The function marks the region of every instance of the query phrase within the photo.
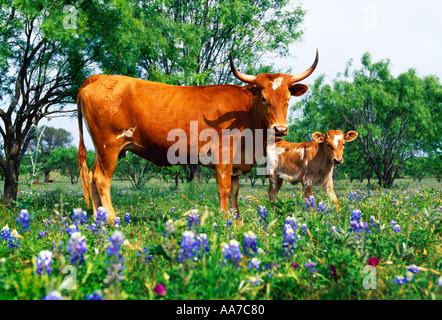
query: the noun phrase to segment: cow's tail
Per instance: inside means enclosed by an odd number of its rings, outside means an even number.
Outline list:
[[[90,206],[89,204],[89,200],[91,192],[91,182],[89,178],[89,170],[87,166],[87,152],[84,144],[83,135],[82,107],[83,103],[79,93],[77,100],[77,109],[79,132],[79,145],[77,157],[79,163],[79,167],[83,190],[86,203],[88,210]]]

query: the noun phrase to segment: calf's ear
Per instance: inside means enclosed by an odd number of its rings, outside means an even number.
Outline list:
[[[323,135],[323,134],[319,132],[316,132],[312,134],[312,139],[313,137],[314,141],[319,142],[323,142],[325,139],[325,135]]]
[[[348,141],[352,141],[357,138],[358,134],[356,131],[348,131],[345,135],[344,137],[345,141],[350,142]]]
[[[304,94],[308,89],[308,86],[303,84],[294,84],[289,88],[291,95],[296,96],[300,96]]]

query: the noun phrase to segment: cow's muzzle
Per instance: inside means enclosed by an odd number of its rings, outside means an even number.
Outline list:
[[[275,130],[275,135],[278,136],[286,136],[288,133],[288,127],[286,126],[275,126],[277,125],[273,126],[274,132]]]
[[[342,164],[343,162],[343,158],[334,158],[333,161],[334,164]]]

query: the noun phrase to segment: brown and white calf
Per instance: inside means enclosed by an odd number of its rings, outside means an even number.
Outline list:
[[[275,143],[267,146],[269,188],[268,193],[271,201],[276,201],[275,197],[281,187],[284,180],[288,181],[293,184],[301,182],[303,186],[306,200],[312,195],[312,190],[313,186],[323,186],[328,194],[332,199],[335,205],[339,204],[333,188],[333,179],[332,177],[334,165],[343,163],[343,158],[344,144],[355,139],[359,134],[355,131],[350,131],[344,134],[341,130],[331,130],[324,134],[317,132],[312,134],[314,141],[295,143],[288,142],[280,138],[275,138]]]

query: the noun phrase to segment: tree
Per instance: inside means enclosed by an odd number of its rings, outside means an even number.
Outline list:
[[[131,183],[131,184],[135,189],[140,190],[145,186],[146,182],[153,178],[157,173],[160,167],[156,166],[152,163],[142,158],[137,156],[132,153],[128,153],[125,157],[118,160],[115,172],[116,175],[125,179],[128,179]]]
[[[45,182],[49,181],[49,176],[51,169],[47,164],[49,159],[51,155],[51,151],[58,148],[63,147],[68,147],[72,142],[73,138],[72,134],[68,131],[62,128],[56,128],[47,126],[43,126],[38,129],[36,133],[37,136],[41,136],[39,148],[40,148],[40,153],[38,159],[43,165],[43,170],[45,178]],[[37,139],[36,137],[31,140],[29,148],[31,152],[37,149]]]
[[[251,70],[255,70],[260,58],[264,53],[273,52],[284,55],[288,54],[288,45],[299,39],[302,33],[300,26],[305,13],[300,6],[288,5],[288,0],[240,0],[236,1],[224,0],[219,1],[209,0],[171,0],[166,2],[162,0],[141,2],[135,1],[140,5],[134,7],[134,15],[138,17],[148,31],[145,35],[147,45],[141,49],[139,66],[144,77],[151,80],[181,85],[195,85],[218,84],[226,83],[233,80],[228,62],[228,54],[232,52],[239,66],[244,66]]]
[[[351,71],[352,63],[350,61],[344,73],[340,75],[330,84],[326,84],[324,76],[319,77],[315,82],[309,93],[301,102],[296,104],[295,109],[302,110],[303,119],[294,122],[293,128],[296,132],[299,127],[298,136],[305,136],[307,132],[321,131],[325,132],[329,129],[354,130],[359,132],[358,143],[349,144],[349,148],[353,148],[371,168],[376,176],[380,185],[386,187],[391,186],[407,161],[422,152],[427,152],[441,149],[441,136],[436,133],[441,132],[442,87],[439,79],[435,76],[419,77],[413,68],[395,78],[390,71],[390,60],[373,63],[370,54],[366,53],[361,59],[362,65],[361,69]]]
[[[80,85],[97,65],[103,69],[112,64],[116,58],[115,49],[128,50],[125,34],[132,34],[144,31],[133,27],[133,20],[129,16],[130,8],[125,7],[125,1],[119,1],[117,6],[98,1],[36,0],[0,0],[0,126],[0,132],[2,140],[2,149],[0,153],[0,166],[5,176],[3,200],[7,205],[16,199],[17,193],[20,163],[34,135],[33,124],[37,125],[45,117],[54,117],[73,112],[64,108],[66,104],[74,102]],[[108,48],[114,48],[106,53],[102,50],[104,42]],[[101,13],[105,19],[96,19],[97,12]],[[130,32],[120,27],[125,24]],[[126,70],[119,68],[129,74],[132,70]],[[128,52],[127,59],[131,56]]]
[[[80,172],[78,169],[77,153],[78,149],[74,146],[68,148],[64,147],[60,147],[56,149],[51,150],[49,159],[45,165],[52,170],[58,169],[62,175],[69,177],[71,184],[76,184],[78,180]],[[88,150],[87,153],[88,159],[87,161],[89,166],[92,165],[95,156],[93,151]]]

